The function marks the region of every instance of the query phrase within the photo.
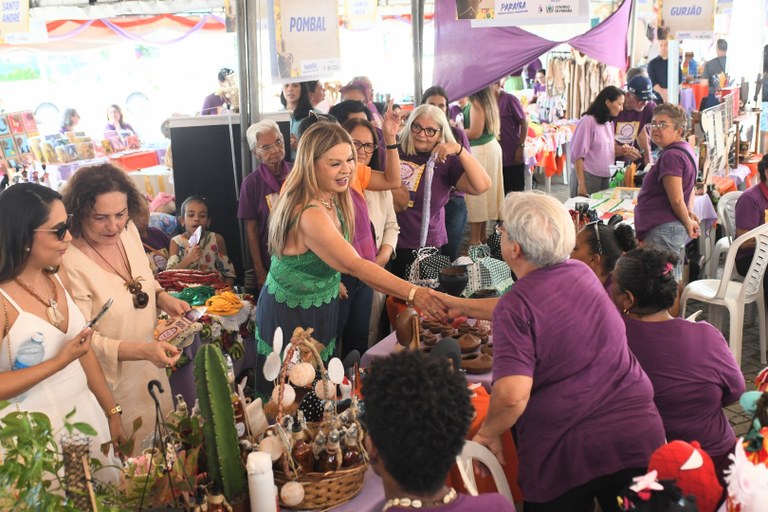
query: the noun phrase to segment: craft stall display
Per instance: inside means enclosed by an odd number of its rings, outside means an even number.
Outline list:
[[[567,184],[568,174],[567,170],[570,166],[569,144],[576,126],[577,120],[561,120],[546,124],[540,124],[533,122],[529,125],[528,134],[525,144],[525,164],[531,169],[540,168],[546,177],[546,186],[549,193],[552,176],[557,174],[562,175],[565,183]]]
[[[0,177],[9,184],[20,181],[30,181],[48,184],[49,177],[44,172],[33,165],[35,160],[40,161],[33,152],[31,140],[36,140],[39,134],[38,129],[33,113],[29,111],[18,112],[0,115]]]

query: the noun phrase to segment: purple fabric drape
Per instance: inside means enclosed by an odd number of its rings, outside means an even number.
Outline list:
[[[456,3],[451,0],[436,0],[435,5],[435,63],[433,84],[444,86],[452,101],[472,93],[524,66],[560,44],[565,43],[602,63],[625,69],[627,52],[627,34],[629,27],[631,8],[631,1],[625,0],[615,12],[601,23],[583,34],[561,42],[551,41],[530,33],[518,27],[504,27],[470,28],[471,20],[456,20]]]

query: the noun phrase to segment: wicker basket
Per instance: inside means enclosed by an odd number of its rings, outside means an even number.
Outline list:
[[[299,510],[327,510],[350,500],[360,493],[363,486],[365,474],[368,468],[368,461],[367,456],[363,448],[363,462],[355,466],[325,473],[314,472],[306,473],[295,473],[290,467],[285,457],[282,470],[274,470],[274,476],[275,482],[280,490],[284,484],[294,481],[301,484],[305,493],[303,501],[295,506],[288,506],[281,501],[280,505],[285,508]],[[279,423],[283,415],[282,406],[283,391],[289,363],[295,350],[301,347],[310,351],[321,374],[323,380],[326,386],[328,379],[322,359],[310,340],[311,329],[298,337],[295,332],[287,351],[281,369],[278,381],[279,385],[278,410],[277,419]],[[309,425],[310,431],[315,435],[321,427],[321,423],[314,423]]]

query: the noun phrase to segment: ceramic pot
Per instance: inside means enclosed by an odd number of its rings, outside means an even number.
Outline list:
[[[464,290],[468,282],[468,276],[466,267],[452,266],[441,270],[438,279],[443,290],[448,294],[454,296],[459,296]]]

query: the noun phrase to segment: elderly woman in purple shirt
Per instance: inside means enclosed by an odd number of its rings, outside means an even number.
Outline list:
[[[292,163],[285,161],[286,152],[285,144],[278,125],[272,120],[265,119],[250,126],[246,132],[249,147],[260,163],[258,168],[244,179],[241,186],[238,210],[238,218],[245,221],[246,234],[257,285],[260,289],[264,285],[270,265],[270,256],[268,250],[268,223],[270,213],[282,186],[292,167]]]
[[[473,300],[444,297],[442,301],[451,308],[450,317],[460,314],[493,321],[494,354],[493,363],[493,388],[487,417],[474,439],[489,448],[503,463],[501,434],[514,425],[520,464],[519,483],[525,497],[525,512],[577,510],[589,510],[596,497],[604,511],[619,511],[615,496],[635,476],[644,474],[652,451],[664,443],[663,425],[653,401],[653,387],[627,346],[624,323],[598,279],[582,262],[568,259],[576,239],[572,221],[564,206],[554,198],[537,192],[513,192],[506,196],[500,229],[502,257],[519,280],[502,298]]]
[[[623,109],[625,94],[622,90],[614,86],[608,86],[600,92],[579,121],[575,130],[570,144],[571,158],[573,165],[570,190],[571,197],[585,196],[608,188],[611,175],[610,165],[614,163],[615,158],[614,143],[614,126],[612,121]]]
[[[654,400],[662,419],[668,440],[698,441],[712,459],[719,479],[723,483],[723,470],[730,465],[729,455],[735,446],[736,436],[722,408],[734,404],[745,390],[745,380],[722,334],[708,322],[693,322],[671,316],[668,311],[677,298],[677,284],[673,271],[678,259],[676,254],[653,247],[643,247],[629,252],[620,258],[614,271],[613,300],[623,315],[629,347],[650,379],[654,389]]]
[[[661,153],[649,172],[644,179],[634,212],[637,238],[646,245],[653,245],[680,254],[688,238],[697,238],[699,234],[699,219],[693,212],[694,196],[693,192],[697,170],[691,147],[683,138],[687,123],[687,117],[684,109],[679,106],[666,103],[656,107],[650,127],[652,141],[662,149]],[[675,274],[680,277],[680,265]]]

